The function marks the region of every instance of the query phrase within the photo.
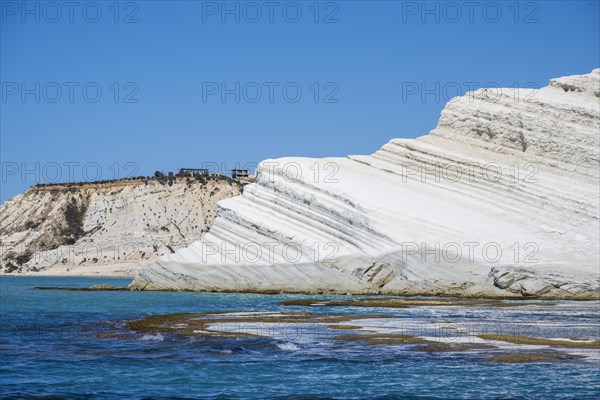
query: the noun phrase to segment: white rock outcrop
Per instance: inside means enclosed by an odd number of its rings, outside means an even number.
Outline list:
[[[194,178],[176,178],[170,182],[153,179],[143,180],[122,180],[106,183],[87,183],[76,185],[59,185],[34,187],[0,205],[0,273],[50,275],[97,275],[134,276],[140,266],[159,256],[170,253],[199,239],[209,228],[216,216],[218,201],[241,194],[241,184],[231,180],[211,178],[200,181]]]
[[[272,291],[320,293],[442,294],[472,296],[538,296],[572,298],[597,298],[600,293],[599,248],[600,68],[589,74],[555,79],[543,89],[481,89],[451,100],[443,111],[437,127],[427,135],[414,139],[393,139],[373,155],[318,159],[286,158],[261,162],[256,183],[247,186],[242,196],[220,201],[218,215],[208,234],[190,246],[154,260],[140,270],[130,287],[148,290]]]

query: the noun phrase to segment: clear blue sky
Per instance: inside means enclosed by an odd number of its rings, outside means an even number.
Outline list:
[[[393,137],[419,137],[434,128],[446,98],[468,82],[504,86],[545,85],[551,77],[584,73],[600,66],[600,14],[598,1],[480,2],[471,10],[461,2],[424,2],[358,1],[307,2],[227,2],[228,10],[239,9],[239,15],[222,10],[222,2],[164,1],[112,2],[81,2],[73,10],[60,1],[52,4],[33,2],[2,2],[1,42],[1,159],[3,167],[0,201],[5,201],[38,181],[54,180],[59,165],[62,180],[81,179],[84,165],[89,178],[111,179],[117,172],[120,177],[131,172],[125,163],[134,162],[137,176],[210,162],[226,163],[226,167],[280,156],[339,156],[371,153]],[[410,83],[449,89],[440,96],[401,95]],[[221,99],[221,83],[232,89],[240,82],[240,102],[230,93]],[[303,96],[294,103],[298,86]],[[95,91],[99,86],[103,95],[97,99]],[[23,176],[22,169],[36,171]],[[263,89],[257,101],[257,86]],[[315,103],[316,83],[320,90]],[[271,102],[268,84],[273,88]]]

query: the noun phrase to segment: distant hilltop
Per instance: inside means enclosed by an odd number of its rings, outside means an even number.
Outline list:
[[[154,176],[140,176],[94,181],[67,182],[45,183],[39,183],[33,186],[35,188],[64,188],[81,186],[116,185],[123,185],[136,184],[137,180],[145,183],[151,181],[157,181],[160,183],[172,185],[176,178],[192,178],[204,184],[208,178],[229,181],[234,181],[242,185],[254,181],[255,175],[249,173],[247,169],[233,169],[229,171],[231,176],[229,177],[220,172],[211,172],[206,168],[180,168],[177,173],[169,172],[155,171]]]
[[[183,170],[176,174],[158,172],[152,177],[141,176],[123,179],[82,182],[39,184],[0,205],[0,274],[89,275],[132,276],[143,263],[192,243],[208,231],[217,213],[217,204],[220,200],[241,194],[245,185],[253,180],[251,175],[233,178],[218,174],[199,174]]]

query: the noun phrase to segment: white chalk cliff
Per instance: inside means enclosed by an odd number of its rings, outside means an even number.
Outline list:
[[[589,74],[555,79],[542,89],[481,89],[451,100],[443,111],[437,127],[427,135],[414,139],[393,139],[373,155],[318,159],[288,158],[264,161],[259,169],[256,183],[246,186],[244,195],[220,201],[218,215],[208,233],[189,246],[144,265],[130,287],[147,290],[274,291],[319,293],[443,294],[473,296],[536,296],[571,298],[597,298],[600,294],[599,250],[600,68]]]
[[[0,205],[0,274],[67,275],[105,275],[134,276],[140,266],[157,257],[188,245],[202,236],[208,229],[216,216],[218,201],[241,193],[241,185],[231,180],[209,179],[175,178],[170,182],[155,179],[137,180],[121,180],[105,183],[64,184],[34,187]]]

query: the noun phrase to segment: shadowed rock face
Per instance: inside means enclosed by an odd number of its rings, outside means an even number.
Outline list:
[[[172,254],[165,255],[143,267],[130,286],[138,290],[174,289],[228,291],[263,291],[410,294],[513,297],[528,296],[571,298],[594,298],[599,296],[599,206],[598,202],[600,103],[600,68],[589,74],[555,79],[544,89],[481,89],[451,100],[443,111],[437,127],[427,135],[414,139],[393,139],[373,155],[322,159],[286,158],[261,162],[256,183],[246,187],[243,196],[220,201],[218,215],[210,231],[199,241]]]

